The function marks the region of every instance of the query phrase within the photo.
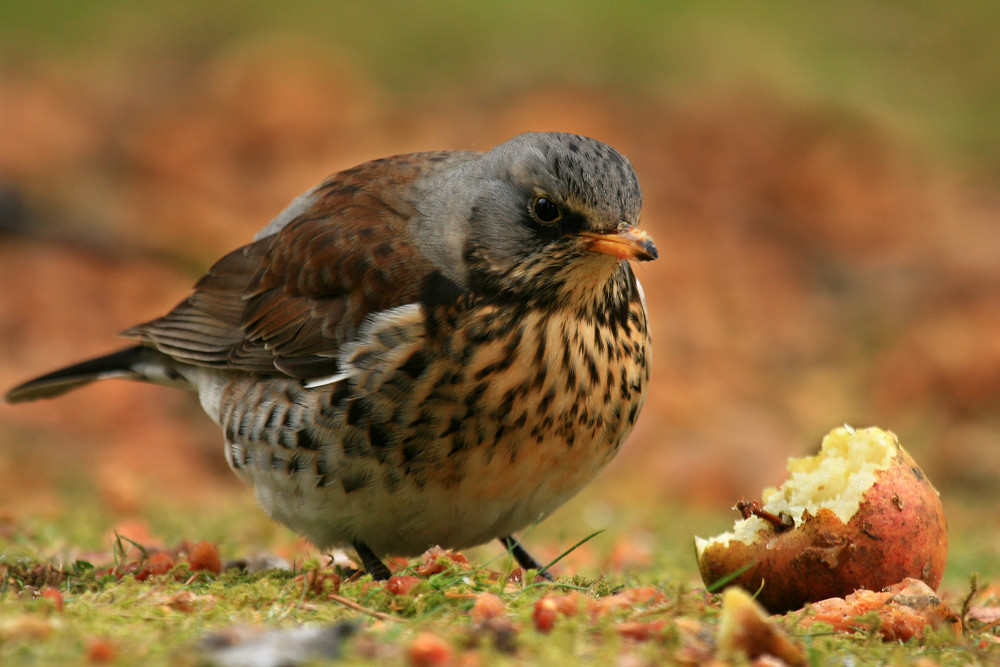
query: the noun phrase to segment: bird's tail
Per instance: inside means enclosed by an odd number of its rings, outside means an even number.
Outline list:
[[[179,374],[176,362],[165,354],[146,346],[135,346],[63,368],[30,380],[9,390],[4,397],[9,404],[54,397],[95,381],[112,378],[121,378],[151,382],[184,388],[192,388]]]

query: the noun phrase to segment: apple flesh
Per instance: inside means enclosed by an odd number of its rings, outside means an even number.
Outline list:
[[[879,590],[909,577],[922,580],[935,590],[940,583],[947,555],[947,526],[939,495],[910,455],[902,448],[894,434],[877,428],[855,429],[845,426],[833,430],[824,438],[819,455],[788,460],[789,478],[780,487],[763,490],[762,503],[741,502],[737,506],[744,514],[731,531],[710,539],[694,538],[701,578],[710,588],[722,580],[757,594],[758,601],[772,613],[782,613],[825,598],[844,597],[858,589]]]

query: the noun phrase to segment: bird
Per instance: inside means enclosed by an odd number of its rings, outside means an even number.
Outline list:
[[[524,569],[544,570],[513,535],[550,514],[579,491],[613,459],[636,422],[649,385],[651,346],[646,300],[631,264],[658,258],[650,234],[638,227],[643,195],[633,166],[621,153],[599,140],[564,132],[528,132],[485,151],[451,150],[405,154],[373,160],[336,173],[294,200],[247,243],[220,258],[171,312],[121,332],[129,347],[31,379],[5,393],[9,404],[54,397],[97,380],[124,378],[194,391],[206,413],[223,430],[225,459],[267,514],[324,550],[353,547],[365,571],[378,581],[391,576],[383,558],[417,556],[432,546],[461,549],[498,539]]]

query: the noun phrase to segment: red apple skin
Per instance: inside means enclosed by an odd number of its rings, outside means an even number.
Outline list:
[[[845,525],[831,510],[821,509],[815,516],[805,515],[799,524],[783,532],[770,527],[759,532],[756,541],[748,545],[733,539],[728,545],[710,544],[697,557],[703,582],[708,586],[746,567],[732,582],[752,593],[760,591],[757,600],[772,613],[783,613],[800,608],[809,602],[849,595],[857,589],[879,590],[909,577],[922,580],[935,590],[940,583],[947,556],[947,525],[939,495],[909,454],[897,445],[898,453],[890,466],[878,472],[876,482],[868,489],[856,514]]]

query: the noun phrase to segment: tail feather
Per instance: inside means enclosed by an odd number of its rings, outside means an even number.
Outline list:
[[[174,363],[171,358],[154,349],[143,346],[135,346],[63,368],[30,380],[9,390],[4,397],[9,404],[55,397],[74,389],[98,380],[117,378],[149,381],[182,386],[186,384],[174,369]]]

